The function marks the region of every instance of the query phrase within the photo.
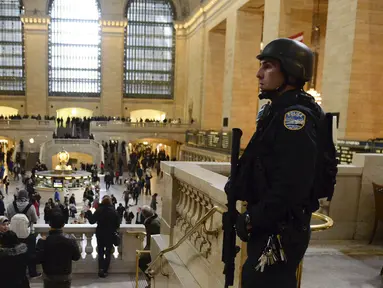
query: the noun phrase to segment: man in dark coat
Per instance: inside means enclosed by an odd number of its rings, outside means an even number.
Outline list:
[[[67,288],[71,287],[72,261],[78,261],[81,257],[78,244],[75,238],[70,235],[64,234],[62,229],[65,224],[65,217],[62,211],[58,206],[52,209],[49,223],[51,228],[48,237],[39,239],[36,249],[38,262],[42,264],[44,275],[44,288]]]
[[[99,272],[98,274],[100,278],[104,278],[108,276],[108,271],[111,259],[113,245],[115,241],[115,232],[119,229],[120,225],[120,218],[115,209],[112,203],[110,196],[106,195],[103,198],[101,203],[93,215],[89,209],[86,213],[85,216],[88,220],[90,224],[98,224],[96,229],[97,247],[99,267]]]
[[[146,231],[146,245],[144,249],[145,250],[150,250],[151,240],[151,236],[153,235],[160,234],[160,219],[156,213],[154,212],[152,208],[146,205],[144,205],[141,210],[142,216],[145,218],[144,223]],[[143,254],[140,259],[139,262],[139,266],[142,271],[145,272],[148,267],[148,265],[151,261],[151,258],[150,254]],[[150,276],[145,273],[148,283],[150,283]]]

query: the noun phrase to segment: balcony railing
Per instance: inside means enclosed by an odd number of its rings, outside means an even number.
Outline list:
[[[189,124],[178,124],[168,123],[146,122],[133,122],[113,121],[95,121],[91,122],[91,129],[102,130],[103,128],[110,129],[121,129],[123,130],[131,128],[149,128],[174,129],[178,129],[184,131],[191,129],[195,127],[195,125]]]
[[[0,129],[35,129],[39,130],[44,129],[44,130],[48,129],[54,131],[55,127],[55,121],[51,120],[42,120],[28,119],[14,120],[10,120],[0,119]]]
[[[145,229],[144,225],[126,224],[122,224],[120,230],[121,244],[113,249],[113,255],[109,272],[112,273],[131,273],[135,272],[136,250],[144,249]],[[98,271],[97,250],[96,248],[97,244],[95,232],[97,225],[83,224],[67,224],[63,229],[64,233],[72,235],[75,237],[78,243],[82,256],[79,261],[74,262],[73,267],[73,273],[95,273]],[[38,238],[42,236],[47,236],[50,228],[48,224],[39,224],[34,226],[36,234],[39,234]]]

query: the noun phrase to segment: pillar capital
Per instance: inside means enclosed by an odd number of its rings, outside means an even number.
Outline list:
[[[24,25],[24,29],[26,32],[31,31],[47,31],[48,29],[48,25],[50,24],[51,20],[52,19],[48,16],[41,17],[31,16],[22,16],[21,19]]]
[[[100,25],[101,25],[102,33],[122,34],[123,34],[125,30],[125,28],[128,24],[128,21],[126,20],[113,20],[103,19],[99,21]]]

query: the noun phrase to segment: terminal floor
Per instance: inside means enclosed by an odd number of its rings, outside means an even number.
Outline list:
[[[373,245],[369,245],[365,242],[351,241],[312,241],[304,259],[304,267],[301,288],[374,288],[383,287],[382,277],[379,275],[383,264],[383,243],[376,243]],[[106,288],[123,287],[130,288],[135,286],[134,275],[126,274],[111,274],[108,278],[104,279],[98,278],[95,270],[95,274],[79,274],[75,275],[72,283],[72,287]],[[102,185],[102,197],[105,193],[114,194],[119,202],[123,202],[122,194],[124,186],[117,185],[113,185],[107,193]],[[152,193],[162,194],[163,184],[163,180],[154,177],[152,180]],[[21,183],[12,182],[9,188],[9,196],[5,199],[6,204],[12,201],[16,185],[21,187]],[[133,213],[140,206],[146,204],[150,204],[151,196],[141,196],[138,205],[133,207]],[[31,280],[31,288],[37,288],[43,287],[42,279]],[[158,200],[158,214],[161,215],[162,205],[160,198]],[[140,283],[139,288],[145,288],[146,284],[143,279]],[[43,224],[43,208],[41,208],[41,216],[39,222]],[[258,287],[254,282],[254,288]]]

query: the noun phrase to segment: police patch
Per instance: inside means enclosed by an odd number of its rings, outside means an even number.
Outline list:
[[[284,117],[284,125],[287,129],[292,130],[298,130],[302,129],[305,125],[306,119],[306,115],[303,113],[297,110],[293,110],[288,112],[287,112]]]

